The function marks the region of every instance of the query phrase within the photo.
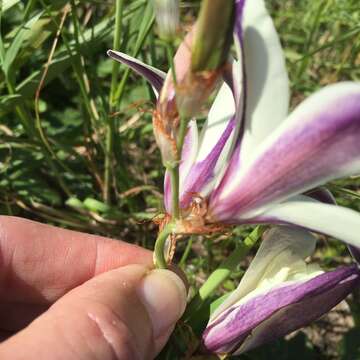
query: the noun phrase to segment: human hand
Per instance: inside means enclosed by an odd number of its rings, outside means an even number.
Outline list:
[[[168,270],[152,270],[152,253],[137,246],[92,235],[62,229],[14,217],[0,216],[0,328],[4,337],[12,336],[0,344],[0,358],[5,360],[30,359],[64,359],[68,360],[89,359],[152,359],[163,347],[174,327],[175,323],[183,313],[186,303],[186,291],[183,283],[178,276]]]

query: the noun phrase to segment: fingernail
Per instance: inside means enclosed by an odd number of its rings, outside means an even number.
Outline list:
[[[155,340],[172,326],[173,326],[183,313],[185,309],[187,296],[185,287],[183,281],[174,273],[168,270],[157,269],[150,272],[142,281],[138,289],[139,296],[147,310],[153,326],[153,334]]]

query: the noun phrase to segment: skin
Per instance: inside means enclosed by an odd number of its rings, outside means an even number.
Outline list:
[[[152,270],[152,253],[137,246],[101,237],[58,228],[14,217],[0,216],[0,330],[3,341],[0,345],[0,359],[103,359],[153,359],[166,342],[176,322],[183,312],[186,301],[186,290],[178,276],[167,270]]]

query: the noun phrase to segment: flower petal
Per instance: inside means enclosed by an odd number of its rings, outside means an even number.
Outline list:
[[[349,246],[348,247],[348,248],[352,256],[359,265],[360,263],[360,249],[359,247]]]
[[[112,50],[108,50],[107,53],[108,56],[117,61],[128,66],[137,73],[145,78],[153,87],[156,91],[156,95],[158,95],[163,85],[167,73],[162,72],[162,71],[144,63],[124,53],[117,51]]]
[[[227,68],[224,74],[224,82],[221,87],[209,112],[207,120],[204,125],[201,134],[199,142],[199,149],[196,160],[188,173],[183,179],[183,186],[180,186],[181,204],[182,208],[188,206],[193,193],[197,193],[203,197],[207,196],[222,175],[235,145],[242,121],[244,108],[244,87],[243,64],[240,42],[242,21],[242,11],[244,0],[236,1],[236,18],[234,34],[238,44],[237,49],[239,59],[233,61],[231,68]]]
[[[304,259],[312,254],[315,248],[316,238],[308,231],[295,227],[279,226],[275,226],[266,232],[259,248],[254,258],[251,262],[236,290],[220,305],[212,315],[211,320],[216,319],[217,316],[250,293],[256,289],[261,281],[271,285],[280,284],[288,278],[289,274],[288,270],[292,268],[294,264],[298,265]],[[286,271],[281,270],[286,269]]]
[[[322,188],[317,188],[310,191],[305,194],[305,195],[322,203],[333,205],[337,205],[336,199],[335,198],[331,192],[326,188],[324,187],[320,187]],[[360,264],[360,248],[347,244],[348,249],[352,256],[355,261],[359,264]]]
[[[360,213],[351,209],[339,206],[326,204],[319,202],[304,196],[297,196],[285,202],[273,206],[268,210],[252,220],[258,222],[283,223],[292,224],[334,237],[355,246],[360,247]]]
[[[215,192],[210,200],[210,210],[217,221],[231,221],[241,218],[250,218],[264,211],[271,203],[280,202],[291,196],[301,193],[331,180],[359,173],[360,169],[360,84],[347,82],[326,87],[303,102],[271,136],[259,147],[250,164],[244,171],[240,172],[234,167],[229,168],[230,174],[226,174],[225,180]]]
[[[242,41],[243,54],[245,65],[246,89],[246,108],[245,125],[241,147],[241,161],[246,162],[256,147],[286,118],[288,111],[290,94],[289,91],[289,83],[286,69],[284,56],[278,35],[274,26],[273,22],[266,9],[264,0],[246,0],[244,1],[238,1],[237,8],[238,13],[243,11],[242,18],[242,40],[241,39],[241,31],[236,28],[240,42]]]
[[[333,195],[327,188],[323,187],[320,187],[313,189],[305,193],[305,195],[320,202],[327,204],[336,204],[336,201],[334,196]]]
[[[357,266],[349,266],[319,275],[309,280],[300,282],[296,281],[291,283],[273,288],[265,294],[261,294],[238,306],[231,308],[225,312],[214,322],[208,326],[203,335],[203,344],[209,351],[219,353],[228,353],[237,349],[236,355],[287,334],[309,323],[328,311],[347,296],[360,282],[360,274]]]
[[[181,201],[181,206],[184,207],[188,206],[193,194],[198,193],[205,197],[209,192],[216,181],[218,176],[224,168],[235,141],[235,136],[239,126],[236,116],[235,104],[233,92],[225,82],[216,97],[214,102],[209,112],[207,120],[204,125],[199,140],[199,149],[196,158],[188,172],[181,172],[181,179],[180,191]]]

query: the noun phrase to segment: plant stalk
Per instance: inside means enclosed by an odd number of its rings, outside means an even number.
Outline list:
[[[172,212],[171,212],[174,219],[179,219],[180,215],[179,198],[179,165],[177,164],[173,166],[168,166],[167,169],[168,170],[170,175],[171,189],[171,196],[172,202],[171,204],[172,208]]]
[[[166,243],[167,238],[173,233],[174,227],[174,223],[169,223],[171,224],[167,224],[159,234],[156,240],[154,249],[155,263],[156,267],[160,269],[166,269],[167,267],[167,262],[165,258],[164,252],[164,248]]]
[[[106,203],[110,203],[110,188],[112,173],[113,148],[115,128],[114,119],[109,117],[107,123],[106,131],[105,148],[104,180],[103,198]],[[116,0],[115,9],[115,27],[113,47],[114,50],[120,50],[120,44],[122,33],[122,24],[123,16],[124,0]],[[117,62],[113,62],[111,85],[109,99],[109,112],[112,113],[114,109],[116,102],[116,91],[118,79],[119,67],[120,64]]]

